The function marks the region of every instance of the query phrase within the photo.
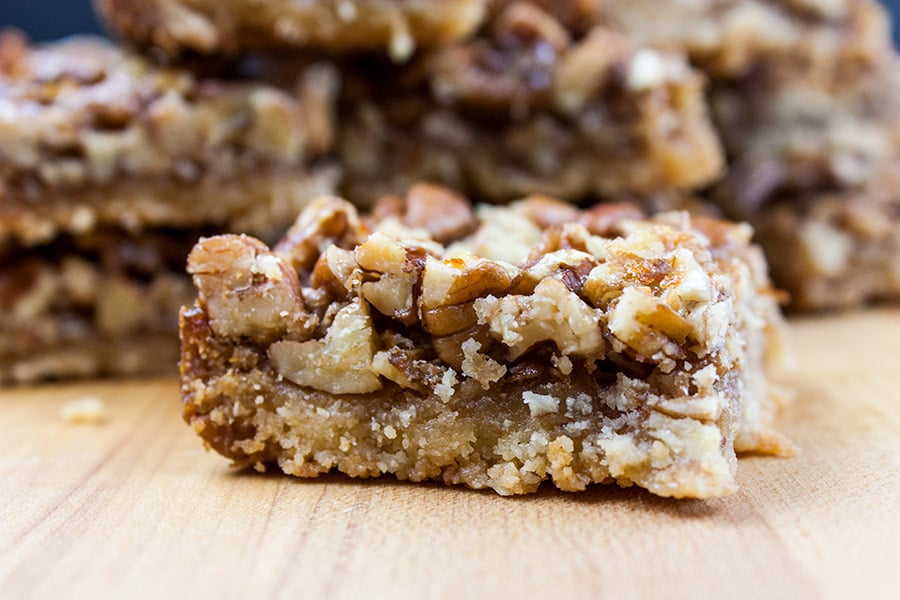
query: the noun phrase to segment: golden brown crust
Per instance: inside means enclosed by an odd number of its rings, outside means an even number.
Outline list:
[[[465,36],[477,26],[483,17],[487,0],[317,0],[313,2],[293,2],[289,0],[270,0],[262,3],[249,0],[95,0],[96,7],[116,33],[139,45],[152,45],[171,53],[186,49],[208,53],[235,53],[261,49],[275,50],[311,48],[340,52],[365,50],[387,51],[398,60],[407,59],[416,46],[432,46]]]
[[[569,491],[612,478],[623,485],[638,484],[662,496],[718,496],[734,490],[734,447],[781,452],[787,447],[769,429],[774,410],[766,388],[763,353],[774,346],[779,319],[759,251],[748,245],[749,229],[706,219],[695,229],[686,215],[672,213],[645,220],[624,207],[584,212],[542,196],[509,206],[476,210],[478,228],[438,244],[425,229],[411,227],[410,209],[423,195],[451,193],[432,186],[416,188],[412,200],[394,198],[379,218],[358,219],[351,204],[327,197],[310,204],[285,241],[273,251],[248,237],[230,236],[201,241],[187,261],[199,293],[198,305],[182,315],[184,417],[213,448],[241,464],[277,462],[288,474],[311,476],[335,468],[355,476],[388,473],[415,480],[430,478],[494,489],[503,494],[531,492],[546,476]]]

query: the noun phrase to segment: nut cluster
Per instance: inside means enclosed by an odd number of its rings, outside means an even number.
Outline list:
[[[277,372],[298,384],[335,393],[363,393],[380,389],[384,379],[416,390],[432,389],[460,373],[487,387],[504,377],[515,363],[537,348],[552,348],[555,363],[593,365],[610,357],[647,364],[669,373],[678,361],[708,364],[712,358],[727,364],[737,358],[725,342],[733,322],[734,263],[716,258],[710,237],[693,227],[687,215],[673,212],[646,220],[631,206],[605,205],[585,212],[548,197],[531,197],[507,207],[482,207],[475,213],[465,199],[438,186],[420,183],[404,198],[390,197],[375,206],[371,217],[360,217],[352,205],[334,197],[319,198],[302,213],[284,241],[273,250],[246,236],[222,236],[201,241],[190,255],[189,266],[215,334],[226,337],[238,337],[269,346],[269,356]],[[704,228],[716,236],[717,245],[747,246],[746,232],[741,228],[711,221]],[[485,240],[503,227],[507,231],[502,246]]]

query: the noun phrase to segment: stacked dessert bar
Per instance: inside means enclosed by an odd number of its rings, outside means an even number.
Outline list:
[[[898,152],[896,84],[897,61],[885,12],[876,0],[559,0],[479,0],[444,2],[433,0],[370,0],[302,2],[234,0],[224,3],[199,0],[106,0],[99,3],[114,26],[133,42],[160,47],[169,54],[189,52],[238,53],[261,48],[352,55],[341,63],[344,82],[336,153],[345,169],[342,189],[357,202],[371,203],[385,192],[399,193],[421,178],[445,182],[482,200],[504,202],[538,191],[576,201],[652,199],[655,207],[684,206],[686,192],[699,191],[731,217],[750,221],[769,256],[777,285],[789,292],[793,309],[846,308],[900,295],[898,180],[894,165]],[[711,107],[716,127],[710,128],[706,106]]]
[[[9,32],[0,39],[0,382],[84,375],[168,372],[177,360],[177,312],[194,294],[184,272],[185,256],[200,235],[230,230],[249,232],[275,240],[308,199],[335,187],[336,170],[314,162],[332,146],[333,95],[337,81],[330,67],[313,64],[298,77],[295,89],[285,90],[261,84],[203,78],[182,69],[157,67],[145,58],[94,39],[75,39],[37,48],[29,46],[22,37]]]
[[[182,260],[198,236],[233,230],[276,240],[308,199],[335,188],[338,171],[322,163],[339,163],[344,173],[342,188],[359,204],[370,204],[385,193],[401,192],[420,179],[442,180],[472,192],[479,200],[506,201],[539,191],[573,199],[652,199],[661,207],[683,202],[684,193],[711,182],[722,169],[722,154],[703,97],[703,76],[689,66],[682,52],[652,50],[597,24],[598,11],[591,5],[410,1],[268,3],[99,2],[108,20],[133,44],[156,47],[145,53],[79,38],[36,48],[7,33],[2,48],[2,136],[0,140],[0,283],[1,381],[26,381],[60,376],[152,372],[171,364],[175,309],[191,297]],[[192,52],[216,52],[199,60]]]
[[[359,477],[389,473],[408,480],[439,479],[508,494],[531,492],[546,478],[567,491],[610,480],[674,497],[715,497],[735,490],[735,451],[787,453],[791,447],[770,428],[781,398],[766,375],[783,357],[778,300],[750,228],[707,216],[711,210],[751,222],[795,308],[843,307],[900,294],[898,197],[894,192],[896,60],[881,7],[869,0],[529,0],[97,0],[98,9],[132,51],[80,40],[34,49],[8,36],[0,47],[0,285],[3,379],[27,380],[56,374],[144,371],[166,362],[175,305],[186,304],[181,320],[184,415],[207,444],[235,462],[309,477],[334,469]],[[182,274],[186,262],[197,296]],[[351,201],[322,194],[336,189]]]

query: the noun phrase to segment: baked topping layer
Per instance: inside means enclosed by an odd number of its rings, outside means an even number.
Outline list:
[[[478,220],[464,201],[443,188],[421,185],[410,190],[409,208],[392,215],[387,204],[375,208],[383,217],[368,230],[352,205],[336,198],[320,198],[305,209],[283,241],[273,250],[247,236],[221,236],[200,242],[187,261],[214,331],[223,337],[248,338],[261,343],[290,338],[270,351],[280,357],[299,356],[298,366],[311,359],[310,369],[284,372],[328,392],[340,393],[341,383],[316,376],[315,357],[330,354],[329,326],[358,331],[360,343],[332,352],[333,368],[362,392],[379,390],[380,381],[372,366],[373,313],[426,336],[440,361],[490,386],[492,376],[539,344],[552,342],[563,355],[590,362],[614,358],[669,371],[690,355],[697,368],[709,357],[730,366],[735,358],[722,337],[728,328],[731,274],[721,273],[707,240],[678,215],[662,215],[645,221],[628,206],[606,205],[584,212],[539,196],[508,207],[481,207]],[[750,230],[735,225],[724,242],[747,245]],[[404,222],[409,211],[422,226],[413,227]],[[434,220],[414,216],[431,210]],[[621,230],[623,237],[606,237]]]
[[[498,444],[511,444],[509,453],[525,452],[524,432],[567,433],[556,442],[576,454],[595,443],[607,449],[555,481],[565,489],[580,489],[592,481],[634,482],[665,496],[717,496],[733,490],[734,447],[778,452],[786,447],[770,430],[773,402],[767,395],[763,355],[776,347],[777,309],[758,251],[749,245],[750,228],[673,212],[648,219],[629,205],[604,205],[585,210],[539,195],[506,207],[470,207],[466,200],[445,188],[420,183],[403,198],[387,197],[361,218],[351,204],[329,196],[312,202],[275,249],[246,236],[220,236],[200,241],[187,261],[199,294],[197,307],[182,314],[184,415],[215,449],[243,464],[277,462],[286,472],[308,476],[336,467],[353,475],[389,472],[414,479],[436,477],[511,494],[532,491],[545,476],[498,456]],[[420,465],[409,444],[390,434],[412,426],[424,428],[414,446],[457,445]],[[370,423],[376,433],[340,442],[350,423]],[[414,411],[405,424],[386,420],[393,408]],[[317,426],[302,415],[323,410]],[[393,466],[376,457],[391,447]],[[545,443],[537,454],[547,460],[549,446]],[[612,466],[620,458],[632,466]]]

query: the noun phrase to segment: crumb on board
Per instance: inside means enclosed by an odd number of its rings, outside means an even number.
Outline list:
[[[105,419],[105,408],[102,400],[95,396],[84,396],[65,403],[60,410],[60,415],[62,419],[70,423],[87,424],[97,424],[102,423]]]

